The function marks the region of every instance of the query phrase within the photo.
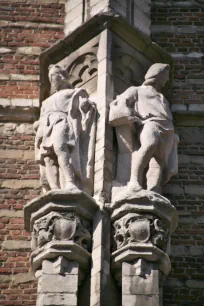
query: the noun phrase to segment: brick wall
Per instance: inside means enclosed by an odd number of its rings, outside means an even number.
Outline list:
[[[172,249],[171,253],[172,271],[164,286],[164,306],[201,306],[204,302],[203,289],[204,291],[204,271],[203,267],[204,259],[204,147],[204,119],[203,115],[204,105],[204,18],[204,6],[201,1],[152,1],[152,39],[170,53],[174,59],[174,82],[172,100],[172,110],[174,115],[177,132],[180,138],[179,151],[179,172],[165,189],[165,194],[172,202],[176,207],[179,213],[179,226],[172,238]]]
[[[39,172],[34,160],[34,136],[32,126],[32,122],[37,118],[39,109],[39,55],[44,49],[49,47],[64,36],[63,32],[64,12],[64,1],[51,1],[41,0],[37,1],[23,0],[4,1],[0,0],[0,7],[0,129],[0,237],[1,241],[0,256],[0,305],[27,305],[36,305],[36,282],[31,271],[29,260],[30,252],[30,236],[24,231],[23,216],[23,207],[26,202],[40,193],[39,182]]]

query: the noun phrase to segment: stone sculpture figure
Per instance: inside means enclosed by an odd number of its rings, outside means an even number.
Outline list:
[[[169,80],[169,65],[157,63],[150,67],[146,74],[144,83],[138,87],[130,87],[113,101],[110,106],[110,111],[109,120],[111,125],[116,126],[123,126],[128,124],[131,130],[134,130],[133,142],[139,139],[139,148],[133,147],[130,179],[128,185],[129,190],[138,191],[142,189],[152,190],[160,193],[161,185],[167,183],[173,174],[177,173],[178,164],[177,157],[177,149],[178,137],[175,133],[173,123],[172,115],[170,110],[169,103],[162,93],[162,89]],[[145,182],[145,170],[147,169],[146,180]]]
[[[36,132],[35,145],[35,151],[36,159],[40,165],[40,170],[41,182],[44,192],[53,189],[69,189],[77,186],[81,189],[80,184],[84,180],[88,189],[91,189],[90,183],[92,179],[93,165],[93,144],[95,137],[95,116],[96,112],[94,103],[90,101],[86,90],[78,88],[74,88],[68,83],[66,71],[56,64],[49,67],[49,78],[51,85],[51,96],[43,101],[39,120],[33,124]]]

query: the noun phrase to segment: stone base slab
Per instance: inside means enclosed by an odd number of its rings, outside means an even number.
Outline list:
[[[168,275],[171,269],[171,263],[168,255],[158,248],[151,244],[143,243],[131,243],[123,247],[112,253],[112,269],[115,270],[121,269],[122,263],[125,262],[132,262],[136,260],[137,259],[143,259],[148,262],[157,262],[158,264],[158,269],[166,276]]]
[[[76,188],[71,189],[73,190],[52,190],[36,198],[25,205],[24,210],[25,230],[29,232],[32,231],[33,225],[36,220],[52,211],[67,212],[74,212],[78,215],[88,220],[93,220],[94,215],[98,208],[98,206],[93,198],[88,195],[82,191]]]
[[[35,271],[41,268],[43,260],[48,259],[55,259],[59,257],[60,256],[62,256],[69,260],[78,262],[80,267],[85,268],[86,270],[89,265],[91,258],[91,257],[90,253],[78,245],[74,243],[71,241],[51,241],[44,246],[38,249],[31,254],[31,263],[33,271]]]

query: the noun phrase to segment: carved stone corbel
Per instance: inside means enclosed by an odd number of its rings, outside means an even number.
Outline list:
[[[77,305],[77,297],[78,287],[87,275],[89,271],[91,259],[91,249],[92,221],[98,208],[95,200],[77,188],[70,190],[52,190],[36,198],[26,205],[24,209],[25,221],[25,226],[26,230],[32,233],[32,242],[31,265],[34,272],[39,281],[38,284],[38,293],[37,306],[52,305],[51,295],[55,302],[54,305],[61,305],[64,300],[71,301]],[[66,285],[67,281],[73,283],[73,286]],[[47,283],[48,281],[54,284],[49,286]]]

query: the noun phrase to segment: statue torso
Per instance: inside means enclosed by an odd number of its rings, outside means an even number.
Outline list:
[[[163,120],[168,120],[172,121],[172,115],[170,110],[169,103],[165,97],[154,88],[151,86],[147,86],[143,85],[139,87],[138,88],[138,98],[136,104],[136,108],[142,119],[146,119],[150,117],[155,118],[157,118]]]
[[[62,90],[59,90],[61,91],[55,93],[45,100],[42,105],[41,112],[41,116],[43,116],[49,113],[56,112],[63,112],[67,113],[69,108],[69,104],[70,100],[75,92],[75,89],[66,89]]]

